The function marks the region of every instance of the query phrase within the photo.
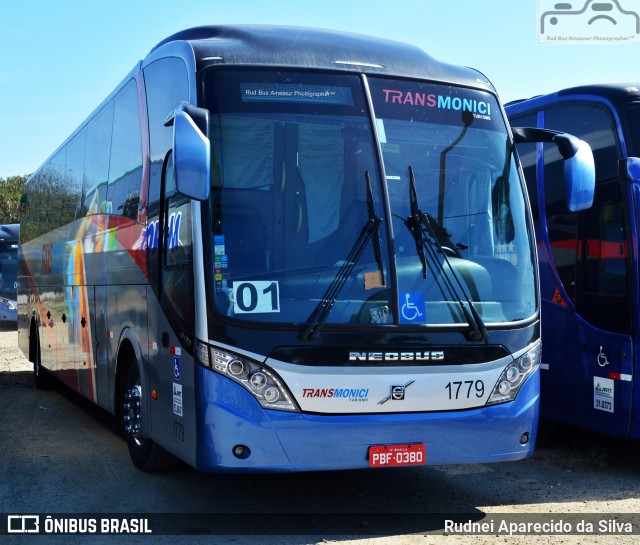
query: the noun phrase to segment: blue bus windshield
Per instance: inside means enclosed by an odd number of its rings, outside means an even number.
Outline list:
[[[523,190],[499,106],[491,94],[448,86],[371,78],[367,79],[373,105],[372,113],[361,77],[352,75],[266,71],[211,71],[206,80],[206,103],[211,113],[210,130],[213,166],[211,205],[213,212],[211,285],[217,312],[239,320],[300,324],[306,322],[334,280],[344,271],[344,265],[372,212],[383,221],[352,266],[326,320],[331,324],[468,325],[459,300],[471,300],[485,323],[504,323],[528,319],[537,312],[533,252]],[[418,204],[434,227],[418,243],[406,223],[410,212],[409,171],[413,169]],[[381,162],[386,172],[384,181],[380,169]]]

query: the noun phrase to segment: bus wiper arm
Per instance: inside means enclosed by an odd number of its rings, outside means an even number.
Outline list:
[[[376,215],[373,203],[373,199],[370,179],[368,172],[365,172],[368,210],[369,218],[351,249],[333,279],[322,298],[307,320],[303,329],[298,336],[299,340],[315,340],[323,326],[336,301],[339,294],[371,238],[374,243],[374,252],[381,274],[383,273],[378,231],[380,225],[382,221],[380,217]]]
[[[424,216],[419,208],[415,183],[415,179],[412,167],[409,165],[410,183],[409,191],[410,211],[410,215],[404,222],[415,240],[416,245],[416,249],[422,265],[423,274],[423,278],[427,279],[427,262],[425,252],[425,246],[424,233],[421,216]]]
[[[410,165],[409,169],[410,181],[410,208],[411,214],[405,222],[410,231],[415,238],[423,268],[423,275],[426,279],[426,252],[433,262],[438,266],[449,289],[456,299],[471,329],[468,337],[472,340],[483,340],[488,343],[488,332],[484,323],[462,283],[458,274],[453,267],[432,224],[436,220],[419,209],[414,172]],[[434,250],[425,238],[425,234],[431,237],[447,265],[451,275],[446,274],[445,266],[440,261]],[[461,300],[459,293],[451,280],[450,275],[454,279],[464,297],[466,304]]]

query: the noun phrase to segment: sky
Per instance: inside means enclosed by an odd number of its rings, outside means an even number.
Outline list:
[[[550,92],[579,84],[633,82],[640,84],[639,62],[640,44],[605,42],[600,45],[538,41],[538,2],[546,0],[67,0],[21,0],[3,2],[0,17],[0,177],[29,174],[38,168],[102,101],[155,44],[177,31],[196,26],[216,24],[271,24],[326,28],[363,34],[410,43],[419,47],[440,61],[477,68],[493,82],[503,102]],[[628,9],[640,11],[640,0],[620,0]]]

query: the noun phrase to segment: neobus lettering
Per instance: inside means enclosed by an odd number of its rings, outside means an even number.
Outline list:
[[[349,361],[440,361],[444,360],[444,351],[424,351],[420,352],[349,352]]]

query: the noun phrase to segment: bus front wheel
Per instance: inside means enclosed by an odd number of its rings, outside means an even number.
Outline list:
[[[163,471],[173,468],[177,461],[175,457],[152,440],[142,436],[144,412],[143,406],[144,394],[137,362],[133,362],[129,365],[121,399],[121,412],[124,428],[127,438],[129,453],[134,465],[139,469],[146,472],[154,472]]]

